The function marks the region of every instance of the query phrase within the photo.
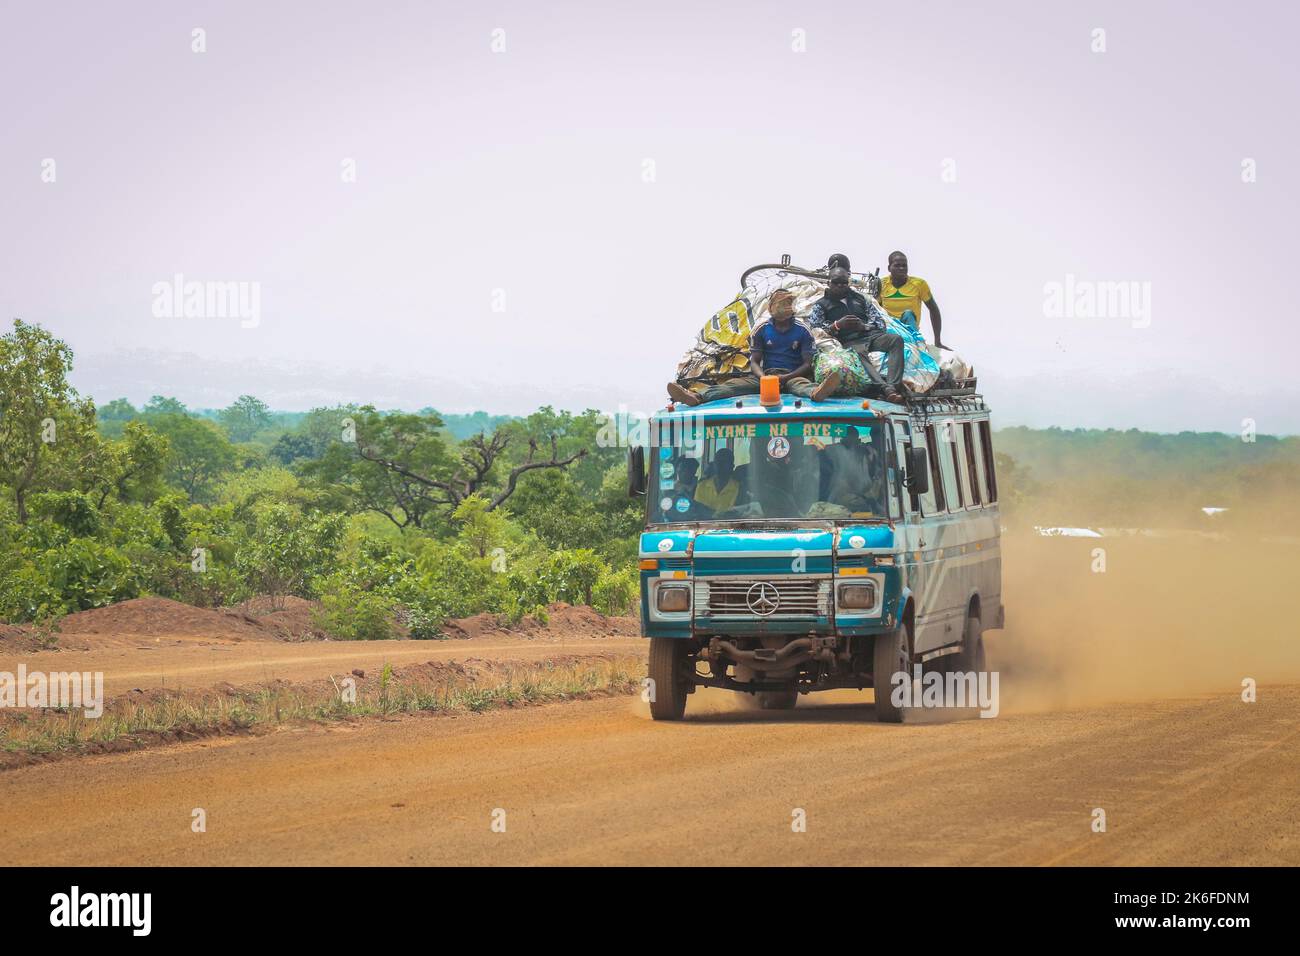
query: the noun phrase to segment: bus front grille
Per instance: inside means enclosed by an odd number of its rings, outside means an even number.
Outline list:
[[[774,619],[797,617],[825,617],[830,615],[830,580],[824,578],[795,577],[791,578],[763,579],[696,580],[694,605],[699,615],[715,617],[754,618],[759,617]],[[768,608],[773,597],[776,604],[775,610],[765,614],[759,612]]]

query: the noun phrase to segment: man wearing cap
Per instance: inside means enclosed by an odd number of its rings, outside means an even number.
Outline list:
[[[750,354],[750,374],[708,387],[699,395],[676,383],[668,383],[668,395],[674,400],[690,406],[760,392],[760,378],[766,375],[778,375],[782,391],[804,398],[815,399],[820,397],[812,378],[812,366],[815,355],[813,339],[808,329],[794,318],[794,297],[788,290],[779,289],[772,293],[769,302],[771,320],[760,323],[751,333]]]

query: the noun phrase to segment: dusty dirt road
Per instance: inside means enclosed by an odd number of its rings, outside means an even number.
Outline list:
[[[139,647],[86,650],[0,653],[0,671],[15,672],[21,662],[29,672],[89,671],[103,673],[105,696],[112,697],[137,688],[202,689],[224,682],[241,687],[274,680],[305,682],[359,669],[376,672],[387,662],[395,667],[432,661],[477,657],[498,660],[536,660],[559,655],[609,651],[643,654],[646,642],[638,638],[613,638],[562,640],[501,637],[471,641],[399,641],[279,643],[266,641],[235,643],[159,643],[155,648]]]
[[[691,719],[679,724],[652,723],[635,697],[562,704],[458,718],[420,717],[284,730],[259,738],[227,738],[137,752],[61,761],[0,773],[0,864],[669,864],[673,863],[990,864],[1300,864],[1300,685],[1262,686],[1258,703],[1244,705],[1234,693],[922,726],[877,725],[868,704],[802,702],[793,713],[736,712],[724,695],[692,697]],[[207,813],[207,833],[191,832],[192,809]],[[791,832],[792,811],[806,810],[807,832]],[[1096,807],[1107,812],[1107,832],[1090,831]],[[490,830],[496,808],[505,810],[506,833]]]

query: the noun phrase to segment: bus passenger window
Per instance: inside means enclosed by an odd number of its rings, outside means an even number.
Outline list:
[[[979,431],[983,455],[988,501],[993,504],[998,498],[994,457],[991,441],[990,423],[982,420],[979,424]]]
[[[936,437],[935,426],[927,425],[925,430],[928,449],[927,457],[930,470],[930,490],[923,498],[923,506],[925,513],[930,514],[942,513],[946,510],[946,501],[942,479],[940,462],[941,446]]]
[[[965,508],[965,500],[961,478],[961,470],[958,456],[957,439],[957,433],[953,422],[945,422],[943,428],[944,443],[947,447],[947,455],[944,462],[950,465],[953,488],[949,498],[950,510],[957,511]],[[949,467],[944,467],[945,474],[949,473]]]
[[[973,432],[971,423],[967,422],[962,425],[966,463],[966,472],[969,479],[968,483],[972,505],[977,506],[981,505],[982,501],[978,470],[976,466],[976,456],[973,438]]]

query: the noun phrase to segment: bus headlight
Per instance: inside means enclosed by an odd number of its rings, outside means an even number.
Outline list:
[[[873,582],[863,582],[841,585],[838,591],[838,602],[840,607],[845,609],[866,610],[876,606],[876,588]]]
[[[688,587],[682,586],[661,586],[657,593],[656,605],[658,610],[664,612],[683,612],[689,610],[690,604],[690,591]]]

